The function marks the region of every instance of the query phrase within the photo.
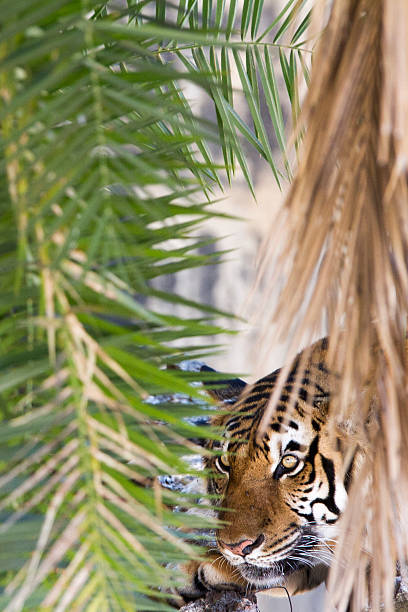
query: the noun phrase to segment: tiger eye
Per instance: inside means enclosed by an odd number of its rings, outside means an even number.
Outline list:
[[[286,455],[282,458],[281,463],[284,468],[289,470],[293,469],[297,466],[299,462],[298,458],[294,455]]]
[[[227,455],[222,455],[215,458],[215,464],[218,470],[224,474],[228,474],[230,470]]]

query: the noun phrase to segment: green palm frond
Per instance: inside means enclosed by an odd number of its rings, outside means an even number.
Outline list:
[[[172,55],[184,65],[192,78],[204,73],[209,77],[208,88],[215,107],[218,129],[222,143],[223,157],[228,178],[231,182],[236,163],[240,168],[253,192],[253,185],[242,137],[267,161],[279,185],[284,178],[290,179],[292,175],[285,135],[284,102],[281,98],[282,85],[286,88],[292,113],[292,124],[296,125],[300,109],[300,95],[301,81],[308,83],[312,44],[304,38],[311,16],[304,0],[289,0],[270,25],[260,32],[261,19],[264,6],[263,0],[245,0],[240,13],[236,1],[227,3],[223,0],[215,2],[208,0],[180,2],[177,13],[172,3],[154,1],[132,3],[132,9],[139,24],[138,37],[151,37],[152,44],[159,38],[162,45],[152,51],[159,56]],[[234,87],[231,80],[235,71],[241,88]],[[160,13],[162,23],[152,19],[152,15]],[[245,103],[243,110],[239,88],[244,93]],[[273,150],[276,145],[281,154],[278,158]]]
[[[181,519],[166,509],[175,503],[170,491],[158,497],[153,484],[158,476],[188,469],[181,457],[194,447],[184,439],[204,432],[184,419],[189,408],[175,401],[167,409],[147,401],[153,392],[197,394],[184,378],[160,369],[161,364],[182,360],[197,351],[183,346],[183,337],[207,335],[219,331],[211,322],[214,312],[190,301],[200,316],[186,321],[169,315],[164,302],[186,302],[181,296],[153,293],[165,306],[154,312],[144,303],[153,291],[149,282],[157,276],[204,264],[203,257],[195,254],[202,243],[194,234],[197,224],[210,215],[207,204],[198,204],[193,192],[209,188],[219,180],[201,135],[215,132],[211,125],[197,122],[173,81],[181,74],[154,57],[145,43],[131,36],[136,25],[123,20],[125,15],[101,9],[90,16],[86,3],[70,2],[16,3],[12,13],[3,1],[5,20],[1,35],[2,70],[1,83],[2,185],[6,185],[1,202],[1,368],[2,414],[7,420],[0,426],[3,474],[0,482],[2,522],[0,571],[6,588],[1,594],[2,609],[64,609],[69,605],[98,610],[166,607],[146,598],[171,579],[163,564],[196,553],[175,530]],[[171,346],[176,336],[180,345]]]
[[[286,50],[279,41],[299,14],[303,2],[289,2],[271,27],[259,34],[262,2],[246,2],[238,25],[236,3],[182,0],[174,6],[167,2],[94,3],[83,0],[0,0],[2,27],[0,33],[0,132],[1,136],[0,265],[0,382],[2,422],[0,426],[0,602],[3,610],[104,610],[167,609],[160,587],[173,585],[178,575],[164,566],[197,554],[178,526],[204,527],[204,519],[193,514],[173,514],[170,509],[180,501],[176,494],[156,486],[160,475],[190,472],[184,457],[200,451],[189,439],[218,435],[185,417],[207,412],[199,391],[190,385],[196,375],[162,367],[214,350],[214,344],[202,339],[224,331],[216,322],[217,310],[186,297],[157,290],[154,278],[222,260],[223,252],[199,255],[204,243],[196,231],[202,221],[217,218],[208,203],[213,190],[221,185],[220,169],[209,149],[219,135],[229,178],[237,161],[252,186],[240,133],[267,160],[277,179],[291,171],[285,150],[284,124],[275,71],[280,64],[296,113],[298,61],[307,75],[307,63],[300,44],[302,21]],[[218,126],[194,115],[181,86],[187,81],[205,89],[215,103]],[[249,122],[235,110],[231,68],[236,67],[251,117]],[[260,109],[264,99],[284,161],[277,163]],[[189,307],[189,318],[170,314],[174,303]],[[200,344],[193,348],[188,340],[196,335]],[[197,500],[186,498],[183,506],[194,506]],[[263,40],[276,30],[274,42]],[[169,401],[154,399],[164,393]]]

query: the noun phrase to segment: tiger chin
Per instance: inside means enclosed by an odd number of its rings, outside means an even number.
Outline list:
[[[217,514],[222,526],[216,531],[217,552],[209,553],[204,561],[190,563],[187,567],[188,582],[180,593],[186,601],[202,596],[210,589],[269,590],[270,595],[283,596],[287,592],[292,595],[314,588],[326,579],[337,535],[337,521],[346,507],[348,487],[357,468],[359,454],[347,437],[327,426],[330,401],[337,392],[338,379],[325,366],[327,339],[322,339],[296,358],[283,384],[279,399],[266,427],[260,436],[260,424],[279,376],[279,369],[250,386],[236,378],[218,389],[214,387],[211,392],[217,399],[232,404],[212,421],[223,430],[223,442],[211,442],[208,446],[217,452],[206,459],[206,467],[211,475],[208,481],[208,492],[219,496]]]

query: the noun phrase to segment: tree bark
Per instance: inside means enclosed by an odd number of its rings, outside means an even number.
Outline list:
[[[182,607],[179,612],[260,612],[257,604],[255,593],[250,593],[245,596],[238,592],[234,591],[209,591],[206,596]]]
[[[408,612],[408,589],[407,585],[403,583],[400,587],[395,599],[395,612]]]

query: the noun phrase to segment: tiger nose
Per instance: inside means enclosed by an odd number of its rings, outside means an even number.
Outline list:
[[[239,555],[243,557],[249,554],[263,543],[264,539],[264,535],[261,534],[256,540],[243,540],[236,544],[229,544],[223,543],[226,548],[235,554]]]

